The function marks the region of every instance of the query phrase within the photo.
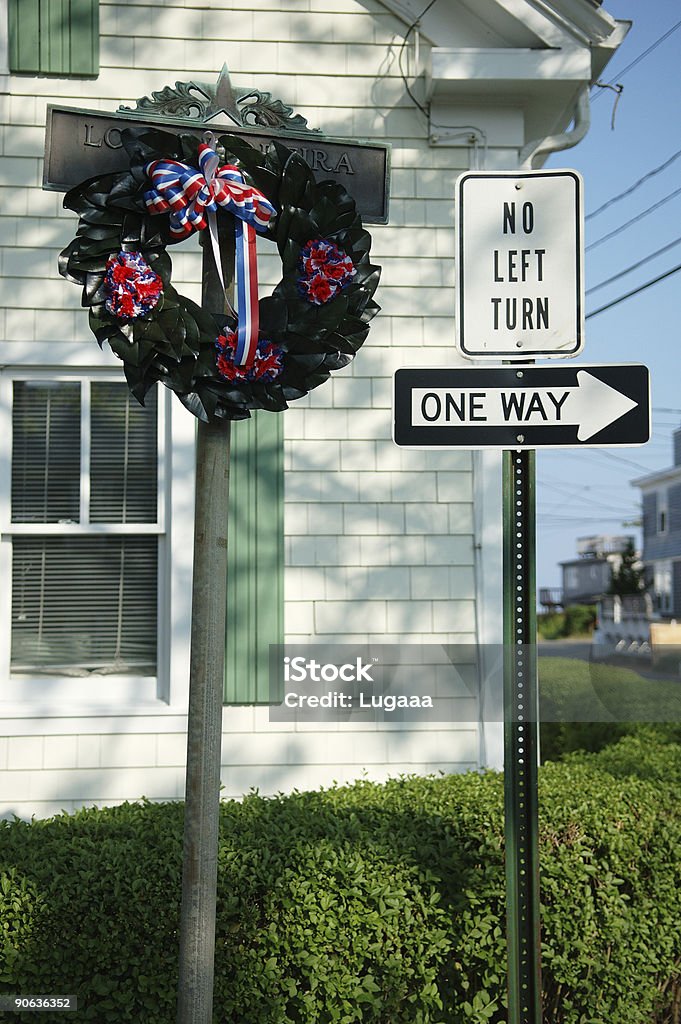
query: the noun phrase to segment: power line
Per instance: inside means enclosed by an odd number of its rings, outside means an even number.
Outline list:
[[[587,289],[585,294],[589,294],[615,281],[639,268],[656,257],[668,251],[681,243],[681,235],[671,242],[614,275]]]
[[[551,454],[555,457],[560,456],[561,459],[579,459],[582,464],[581,470],[584,472],[585,459],[590,456],[594,458],[601,458],[624,463],[629,466],[632,466],[641,473],[653,473],[654,467],[649,465],[645,466],[630,459],[626,459],[621,456],[616,455],[605,449],[589,449],[587,447],[576,453],[570,449],[556,450]],[[602,464],[598,466],[598,472],[603,473],[609,471],[613,473],[622,473],[622,470],[617,466],[603,466]]]
[[[586,487],[580,486],[576,488],[568,486],[563,486],[556,484],[552,484],[544,480],[537,480],[537,484],[543,488],[547,488],[556,492],[563,497],[563,505],[565,496],[573,501],[573,502],[614,513],[619,512],[623,514],[629,514],[630,510],[630,505],[623,509],[616,507],[606,499],[591,498],[584,495],[580,495],[579,492],[588,488],[588,484]]]
[[[592,249],[613,237],[654,211],[681,193],[681,188],[679,188],[664,197],[656,203],[621,225],[617,228],[586,246],[585,251]]]
[[[593,452],[606,458],[626,464],[634,467],[645,472],[651,472],[650,467],[621,456],[615,455],[614,453],[600,449],[592,449]]]
[[[647,173],[623,192],[611,198],[595,210],[585,215],[585,220],[589,220],[596,216],[615,203],[634,192],[638,187],[657,174],[669,167],[681,154],[681,150],[677,150],[670,158]]]
[[[681,270],[681,263],[653,279],[643,284],[627,293],[592,311],[586,315],[585,319],[588,319],[601,313],[656,284]]]
[[[581,484],[580,489],[589,491],[608,490],[621,490],[621,482],[615,483],[595,483]],[[560,484],[564,484],[565,476],[559,480],[557,480],[551,477],[547,477],[542,474],[541,478],[538,478],[538,482],[543,484],[547,483],[551,483],[556,485]]]
[[[610,522],[622,524],[624,516],[607,516],[599,517],[577,516],[562,516],[554,515],[550,513],[542,514],[538,512],[536,517],[537,521],[541,521],[547,527],[555,526],[553,527],[567,526],[572,523],[603,523]]]
[[[579,452],[568,450],[561,452],[561,457],[573,457],[583,460],[585,456],[594,456],[604,458],[631,466],[646,473],[653,472],[650,466],[647,466],[616,454],[604,448],[585,448]],[[604,471],[606,467],[602,467]],[[613,471],[616,467],[612,467]]]

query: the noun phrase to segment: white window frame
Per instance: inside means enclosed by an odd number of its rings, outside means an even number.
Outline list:
[[[655,609],[661,615],[671,614],[673,603],[673,571],[671,558],[653,563],[653,590]]]
[[[656,532],[659,535],[665,535],[668,531],[668,491],[665,489],[658,492]]]
[[[3,714],[21,716],[29,710],[42,716],[78,714],[124,714],[142,711],[154,712],[168,707],[170,696],[170,510],[171,450],[169,423],[170,392],[160,386],[158,396],[157,523],[124,524],[88,523],[49,523],[31,524],[11,522],[11,455],[13,382],[20,380],[81,383],[82,401],[81,417],[89,415],[90,386],[94,381],[124,383],[120,370],[79,367],[63,370],[17,365],[4,367],[0,377],[0,435],[4,440],[0,457],[0,469],[5,485],[0,491],[0,575],[6,582],[12,579],[12,537],[22,535],[157,535],[159,539],[157,589],[157,676],[113,675],[79,677],[20,674],[10,674],[11,631],[11,586],[0,587],[0,629],[2,633],[0,671],[0,708]],[[88,502],[87,477],[81,475],[81,512]],[[90,441],[88,431],[81,431],[81,464]]]
[[[576,591],[579,586],[579,573],[577,567],[570,567],[566,569],[565,577],[566,576],[565,582],[566,588],[570,591]]]

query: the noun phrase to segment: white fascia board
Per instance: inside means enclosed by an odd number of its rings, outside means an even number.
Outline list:
[[[487,88],[513,82],[527,82],[540,84],[546,80],[555,81],[589,82],[591,78],[591,62],[589,49],[583,48],[566,50],[549,49],[545,50],[515,49],[442,48],[432,49],[432,95],[451,84],[456,84],[457,92],[463,87],[468,91],[483,91]]]
[[[597,44],[592,47],[592,58],[593,82],[599,79],[604,69],[625,38],[632,26],[632,21],[617,21],[615,30],[611,36],[602,43]]]
[[[613,35],[617,28],[617,21],[601,6],[595,7],[586,0],[532,0],[532,5],[549,19],[553,20],[565,30],[583,42],[593,45],[601,45]],[[514,2],[514,0],[497,0],[501,3]]]
[[[592,47],[608,46],[615,49],[628,30],[630,23],[617,21],[601,7],[595,7],[586,0],[518,0],[495,0],[496,4],[508,14],[522,23],[540,39],[546,46],[563,48],[571,42]]]
[[[523,23],[528,29],[532,31],[545,46],[559,48],[563,47],[570,38],[561,18],[553,16],[552,8],[556,5],[542,2],[534,3],[529,3],[525,0],[496,0],[497,4],[509,15]],[[578,1],[586,5],[584,0]]]
[[[644,491],[648,489],[653,489],[661,484],[667,484],[675,482],[681,482],[681,466],[676,465],[635,479],[630,481],[631,486],[637,487]]]
[[[497,36],[500,45],[520,45],[519,39],[523,40],[522,45],[540,45],[546,41],[531,31],[523,16],[527,8],[526,0],[520,0],[521,18],[514,13],[507,13],[497,0],[442,0],[425,12],[422,0],[381,0],[384,6],[408,28],[418,22],[420,36],[433,45],[451,45],[461,40],[462,25],[466,24],[469,35],[476,25],[481,43],[490,37],[490,33]]]
[[[480,17],[490,26],[497,20],[503,36],[502,24],[510,17],[547,47],[564,47],[569,39],[588,46],[606,46],[615,49],[623,37],[618,27],[618,22],[601,7],[596,7],[586,0],[483,0],[459,0],[460,5]],[[382,0],[383,5],[408,27],[419,19],[421,33],[435,45],[447,45],[450,38],[456,38],[457,4],[449,0],[444,22],[443,11],[437,4],[433,11],[424,13],[422,0]],[[495,6],[499,11],[498,20],[494,13]],[[451,24],[451,31],[446,27]]]

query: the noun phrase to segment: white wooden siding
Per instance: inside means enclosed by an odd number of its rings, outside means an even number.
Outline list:
[[[469,148],[430,148],[425,121],[406,94],[396,59],[405,27],[376,0],[200,0],[103,3],[101,7],[101,74],[95,82],[0,75],[0,356],[3,364],[119,365],[100,351],[89,331],[78,288],[58,277],[57,254],[75,233],[76,215],[61,208],[62,195],[40,189],[46,103],[110,110],[179,80],[213,81],[226,60],[235,87],[269,91],[330,135],[391,141],[393,169],[389,226],[372,226],[372,259],[384,268],[377,298],[383,309],[355,363],[286,413],[286,617],[288,638],[298,641],[471,642],[476,639],[473,473],[470,453],[401,452],[391,444],[391,377],[403,365],[433,366],[453,362],[454,268],[453,197],[456,174],[469,167]],[[112,695],[111,713],[56,702],[10,707],[0,748],[1,812],[41,816],[91,803],[114,803],[143,796],[159,801],[183,796],[191,522],[191,418],[174,402],[171,634],[164,638],[173,654],[168,704],[117,707]],[[481,764],[481,728],[475,720],[451,727],[364,729],[270,726],[264,708],[224,711],[223,778],[226,796],[239,796],[255,785],[264,793],[402,773],[464,770]],[[503,164],[522,142],[522,113],[511,110],[496,114],[497,138],[490,138],[490,160]],[[200,257],[193,241],[173,253],[175,286],[197,301],[200,296]],[[279,261],[269,248],[261,259],[261,283],[268,292],[279,277]],[[471,45],[469,25],[461,44]]]

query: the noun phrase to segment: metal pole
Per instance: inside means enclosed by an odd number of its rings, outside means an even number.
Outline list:
[[[535,451],[517,450],[503,452],[504,606],[504,745],[505,830],[509,1007],[508,1024],[542,1024],[540,947],[538,821],[538,689],[537,685],[535,572],[536,554],[535,521]]]
[[[224,677],[230,437],[230,420],[209,424],[199,421],[197,438],[195,519],[188,731],[177,1020],[178,1024],[212,1024],[213,1000],[222,717]],[[222,309],[225,297],[217,275],[206,230],[203,234],[203,306],[215,310]],[[221,243],[224,280],[233,282],[233,242]]]

